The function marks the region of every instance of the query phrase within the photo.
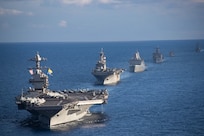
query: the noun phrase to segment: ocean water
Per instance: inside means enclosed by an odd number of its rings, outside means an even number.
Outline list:
[[[149,41],[127,42],[112,42],[68,43],[64,42],[48,43],[0,43],[0,134],[3,136],[12,136],[17,134],[23,136],[29,135],[30,136],[66,136],[73,136],[77,135],[88,136],[93,136],[97,135],[104,136],[114,135],[121,136],[136,136],[159,135],[198,136],[204,135],[204,51],[197,53],[195,51],[195,46],[197,42],[204,48],[204,40],[177,40],[175,41]],[[53,76],[49,78],[50,85],[49,88],[55,90],[86,88],[107,88],[109,91],[109,96],[108,103],[102,107],[100,106],[92,106],[91,111],[96,113],[103,112],[98,115],[104,120],[97,123],[87,123],[69,128],[65,126],[55,130],[48,130],[23,124],[31,115],[25,110],[19,111],[15,103],[15,96],[19,95],[23,89],[29,87],[28,80],[30,76],[27,68],[36,66],[33,62],[27,60],[33,57],[37,51],[44,57],[48,59],[46,62],[42,62],[41,65],[50,67],[53,71]],[[107,67],[117,67],[127,69],[121,76],[121,80],[116,86],[98,86],[93,83],[97,80],[91,75],[91,71],[95,66],[95,64],[98,59],[101,48],[103,48],[107,59]],[[128,70],[128,61],[138,49],[147,66],[147,71],[140,73],[130,73]],[[152,55],[156,47],[160,47],[161,51],[164,55],[165,59],[164,63],[158,64],[153,63]],[[175,57],[171,57],[167,56],[172,49],[175,53]]]

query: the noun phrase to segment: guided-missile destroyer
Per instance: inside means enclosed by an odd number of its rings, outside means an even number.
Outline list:
[[[38,52],[35,57],[31,61],[36,61],[36,67],[28,70],[32,76],[29,82],[33,85],[32,89],[31,87],[20,95],[16,97],[16,102],[19,110],[25,110],[29,111],[32,115],[43,127],[50,128],[54,127],[60,124],[67,123],[81,119],[87,115],[89,115],[89,108],[93,105],[97,105],[106,104],[108,97],[108,91],[105,89],[100,89],[94,90],[96,89],[88,90],[89,89],[70,90],[56,91],[48,89],[48,74],[43,73],[43,69],[47,69],[50,74],[53,72],[50,68],[43,67],[40,66],[40,62],[47,59],[41,57]]]
[[[156,63],[162,63],[164,61],[164,57],[162,53],[161,53],[159,48],[156,48],[156,50],[153,54],[153,61]]]
[[[139,52],[137,51],[134,55],[129,61],[129,68],[130,72],[143,72],[145,69],[146,68],[145,65],[144,59],[141,59]]]
[[[103,49],[101,49],[100,56],[99,55],[99,60],[96,64],[95,68],[92,70],[92,74],[94,75],[97,80],[97,84],[108,85],[116,84],[119,80],[120,82],[120,76],[121,74],[124,70],[120,68],[110,68],[106,67],[106,59],[105,55],[103,51]]]

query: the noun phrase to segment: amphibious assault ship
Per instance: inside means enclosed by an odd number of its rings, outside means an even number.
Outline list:
[[[76,90],[70,90],[56,91],[48,89],[48,74],[43,73],[43,69],[48,69],[49,74],[53,71],[49,68],[44,67],[44,68],[40,66],[40,62],[47,59],[41,57],[38,52],[35,57],[30,60],[36,62],[36,67],[29,70],[29,71],[32,76],[29,82],[33,85],[32,89],[31,87],[20,95],[16,97],[16,102],[19,110],[25,110],[29,111],[32,115],[32,117],[36,119],[43,127],[50,128],[57,126],[57,125],[74,121],[81,119],[87,115],[91,115],[89,112],[89,108],[93,105],[97,105],[106,104],[108,97],[108,93],[106,89],[90,90],[86,89]]]
[[[145,63],[143,59],[142,60],[138,51],[134,54],[134,55],[129,61],[129,68],[130,72],[143,72],[145,69]]]
[[[94,75],[97,80],[97,84],[108,85],[116,84],[119,80],[120,82],[120,76],[123,71],[124,73],[124,70],[120,68],[110,68],[106,67],[106,59],[105,55],[103,51],[103,50],[102,48],[99,56],[99,60],[96,64],[95,69],[92,70],[92,74]]]
[[[164,57],[162,53],[161,53],[159,48],[156,48],[156,50],[153,54],[153,61],[156,63],[162,63],[164,61]]]

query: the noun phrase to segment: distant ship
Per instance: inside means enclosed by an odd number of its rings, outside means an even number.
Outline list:
[[[201,48],[198,43],[197,43],[195,51],[197,52],[201,52]]]
[[[172,51],[170,51],[169,54],[170,57],[174,57],[175,55],[176,54]]]
[[[162,63],[164,61],[164,57],[162,53],[161,53],[159,48],[156,48],[156,50],[153,54],[153,61],[156,63]]]
[[[107,68],[106,65],[106,58],[104,54],[103,49],[101,49],[100,56],[99,55],[99,60],[96,64],[95,69],[92,70],[92,74],[94,75],[97,80],[97,84],[108,85],[116,84],[119,80],[120,82],[120,76],[121,74],[124,70],[120,68]]]
[[[33,88],[30,87],[26,92],[22,92],[22,94],[16,97],[16,102],[19,110],[26,110],[31,113],[33,118],[39,122],[44,127],[48,128],[52,128],[59,124],[66,123],[79,120],[89,114],[89,108],[93,105],[106,104],[108,97],[108,92],[106,89],[90,90],[86,89],[76,90],[72,90],[56,91],[48,89],[48,75],[43,73],[42,69],[45,69],[40,66],[40,62],[47,59],[41,57],[38,52],[35,57],[30,60],[36,62],[36,67],[29,70],[32,77],[29,81],[33,86]],[[52,74],[52,69],[44,67],[48,70],[48,74]]]
[[[143,59],[142,60],[138,51],[134,54],[134,55],[129,61],[129,68],[130,72],[143,72],[144,71],[146,67],[145,68],[145,63]]]

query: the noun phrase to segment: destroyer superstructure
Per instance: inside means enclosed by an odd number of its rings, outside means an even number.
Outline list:
[[[78,120],[82,118],[87,115],[88,112],[89,114],[89,109],[92,105],[99,104],[105,104],[108,98],[108,93],[106,89],[91,90],[85,89],[75,90],[71,90],[55,91],[48,89],[48,75],[44,74],[42,69],[44,69],[40,66],[40,62],[47,59],[40,57],[39,53],[37,53],[35,57],[36,58],[31,59],[31,60],[36,62],[36,67],[29,70],[32,76],[32,77],[29,81],[33,86],[33,88],[30,87],[26,92],[22,92],[22,94],[16,97],[16,104],[18,105],[18,109],[26,110],[30,112],[35,119],[39,121],[42,125],[46,127],[51,128],[59,124],[66,123]],[[49,72],[52,70],[46,67],[44,68],[49,70],[47,71]]]
[[[134,55],[129,61],[129,68],[130,72],[143,72],[145,69],[146,68],[145,65],[144,59],[141,59],[139,52],[137,51]]]
[[[156,50],[153,54],[153,61],[156,63],[162,63],[164,61],[164,57],[162,53],[161,53],[159,48],[156,48]]]
[[[107,85],[116,84],[119,80],[120,82],[120,76],[121,74],[124,70],[120,68],[108,68],[106,65],[106,59],[105,55],[103,51],[103,50],[102,48],[99,56],[99,60],[96,64],[95,68],[92,70],[92,74],[94,75],[97,80],[97,84]]]

